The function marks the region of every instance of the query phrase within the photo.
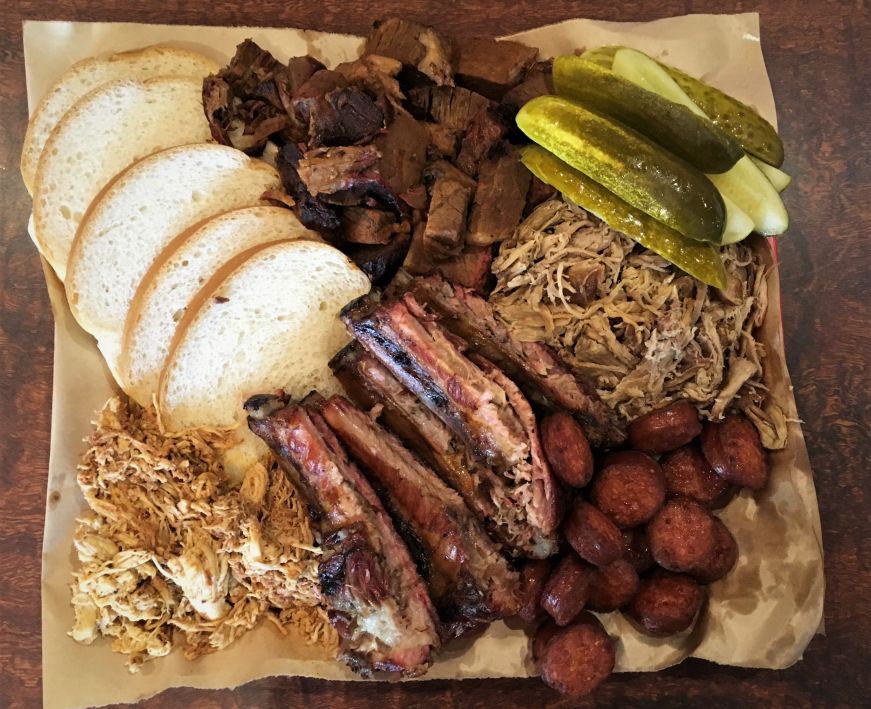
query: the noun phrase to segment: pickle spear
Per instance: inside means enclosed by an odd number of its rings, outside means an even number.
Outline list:
[[[641,133],[703,172],[718,173],[727,171],[744,155],[743,150],[708,119],[697,115],[688,108],[647,90],[607,69],[575,55],[565,55],[555,58],[553,66],[553,80],[556,93],[615,119]]]
[[[722,130],[729,135],[748,153],[775,167],[780,167],[783,161],[783,145],[774,127],[748,105],[674,67],[655,60],[698,108]],[[588,50],[580,56],[607,68],[612,68],[615,56],[618,50],[624,48],[616,46],[604,46]],[[655,90],[648,86],[644,86],[650,90]],[[665,97],[676,100],[670,96]]]
[[[640,135],[571,101],[555,96],[540,96],[526,103],[517,114],[516,123],[529,138],[588,176],[634,207],[657,219],[691,239],[721,243],[726,215],[724,202],[716,188],[703,174]]]
[[[564,196],[598,217],[613,228],[623,233],[645,247],[655,252],[690,275],[713,287],[726,288],[726,275],[718,249],[712,244],[689,239],[641,211],[634,208],[585,175],[537,145],[528,145],[521,149],[521,160],[535,176],[559,190]]]
[[[708,173],[708,177],[724,197],[752,219],[755,230],[764,235],[784,234],[788,226],[788,216],[781,198],[769,178],[765,176],[748,155],[744,154],[729,170],[721,173]],[[621,48],[615,53],[612,70],[629,80],[658,93],[663,97],[690,107],[694,106],[692,101],[661,65],[645,54],[633,49]],[[740,239],[736,233],[727,242]]]

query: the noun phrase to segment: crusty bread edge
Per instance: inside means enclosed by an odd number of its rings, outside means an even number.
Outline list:
[[[277,210],[288,211],[284,208],[260,204],[257,204],[217,213],[204,219],[181,232],[170,241],[145,273],[137,288],[126,317],[121,342],[121,353],[118,364],[118,373],[121,380],[120,384],[125,391],[130,387],[130,364],[129,359],[130,341],[141,320],[143,302],[148,294],[153,290],[156,277],[163,267],[192,236],[211,222],[220,220],[240,212],[259,210]],[[285,239],[276,239],[273,243]]]
[[[233,256],[220,268],[213,275],[197,292],[192,298],[184,314],[177,325],[172,339],[159,377],[157,399],[157,407],[165,423],[169,422],[171,418],[165,408],[165,390],[167,382],[167,376],[173,365],[176,353],[189,327],[199,314],[201,308],[211,295],[242,266],[250,259],[263,250],[300,241],[297,239],[284,239],[254,246]]]
[[[193,50],[167,45],[148,45],[148,46],[116,53],[106,57],[88,57],[73,64],[53,83],[39,102],[29,118],[23,143],[19,165],[23,183],[30,194],[33,193],[39,160],[48,142],[48,138],[41,152],[30,156],[35,152],[33,142],[35,138],[33,131],[37,122],[45,111],[51,97],[60,86],[72,80],[93,65],[131,60],[152,51],[156,51],[205,60],[203,64],[212,63],[214,71],[219,71],[220,65],[209,57]]]
[[[89,100],[94,96],[112,86],[120,86],[124,84],[143,86],[183,79],[193,79],[197,78],[181,75],[164,75],[143,79],[121,79],[102,84],[77,100],[52,130],[43,149],[37,168],[34,181],[34,196],[40,195],[43,182],[46,162],[43,158],[51,153],[61,134],[61,126],[65,127],[75,118],[84,112]],[[38,206],[38,200],[34,200],[33,210],[34,228],[34,238],[38,241],[43,253],[51,254],[53,258],[57,258],[57,254],[51,253],[55,250],[47,249],[44,238],[44,226]],[[69,254],[66,265],[70,263]],[[91,209],[89,204],[86,214]],[[84,214],[79,226],[84,220]]]

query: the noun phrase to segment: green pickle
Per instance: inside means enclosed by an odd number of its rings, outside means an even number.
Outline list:
[[[783,145],[776,131],[770,123],[751,107],[723,92],[673,67],[663,65],[675,81],[694,102],[708,115],[715,125],[733,137],[736,142],[748,153],[775,167],[779,167],[783,164],[784,154]]]
[[[571,101],[555,96],[540,96],[526,103],[516,116],[517,125],[529,138],[606,188],[632,206],[655,218],[691,239],[720,243],[723,235],[726,213],[724,202],[716,188],[702,173],[640,135]]]
[[[781,167],[784,155],[782,143],[774,127],[751,107],[708,84],[662,62],[658,62],[695,104],[699,106],[718,128],[730,136],[746,152],[775,167]],[[604,46],[587,50],[581,56],[606,68],[611,68],[614,56],[621,47],[615,46]]]
[[[703,172],[710,173],[725,173],[744,155],[743,150],[708,119],[697,115],[687,108],[645,89],[601,66],[575,55],[566,55],[555,58],[553,66],[553,80],[556,93],[617,120],[644,135]]]
[[[521,150],[521,161],[538,178],[559,190],[564,196],[598,217],[610,226],[631,238],[642,246],[655,252],[690,275],[709,285],[723,289],[726,285],[726,273],[718,250],[713,244],[691,240],[627,203],[581,172],[573,168],[540,146],[528,145]]]

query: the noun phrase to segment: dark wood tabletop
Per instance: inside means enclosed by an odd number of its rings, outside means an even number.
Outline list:
[[[756,3],[679,0],[645,0],[623,3],[606,0],[427,2],[420,0],[329,0],[325,2],[212,0],[115,2],[108,0],[12,0],[0,8],[0,372],[0,707],[29,707],[41,704],[40,569],[51,412],[53,322],[38,256],[25,231],[30,202],[17,170],[27,115],[21,21],[27,19],[286,26],[364,34],[376,16],[395,13],[459,35],[505,34],[573,17],[633,21],[698,12],[760,11],[764,54],[776,97],[788,171],[795,181],[784,196],[792,219],[788,236],[780,239],[783,316],[788,361],[816,479],[826,557],[826,635],[814,637],[802,661],[785,671],[746,670],[691,660],[661,673],[616,675],[585,705],[747,707],[867,707],[871,693],[871,505],[868,468],[871,457],[871,358],[871,257],[871,13],[865,0],[768,0]],[[295,678],[276,678],[255,682],[233,691],[171,690],[143,704],[148,707],[445,707],[569,707],[578,703],[559,697],[536,680],[442,681],[409,684],[337,683]]]

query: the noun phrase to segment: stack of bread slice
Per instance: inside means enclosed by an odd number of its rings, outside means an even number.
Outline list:
[[[369,291],[369,280],[346,256],[303,227],[283,202],[281,178],[272,166],[230,147],[213,144],[201,104],[202,78],[218,69],[214,61],[192,52],[166,47],[154,47],[76,64],[59,80],[32,115],[22,156],[21,172],[34,200],[33,235],[39,250],[64,283],[70,308],[80,325],[93,336],[119,386],[141,405],[157,404],[167,429],[236,425],[239,444],[226,460],[231,473],[240,473],[266,450],[244,427],[243,403],[250,395],[280,389],[300,397],[313,388],[336,389],[327,362],[349,339],[337,315],[345,303]]]

